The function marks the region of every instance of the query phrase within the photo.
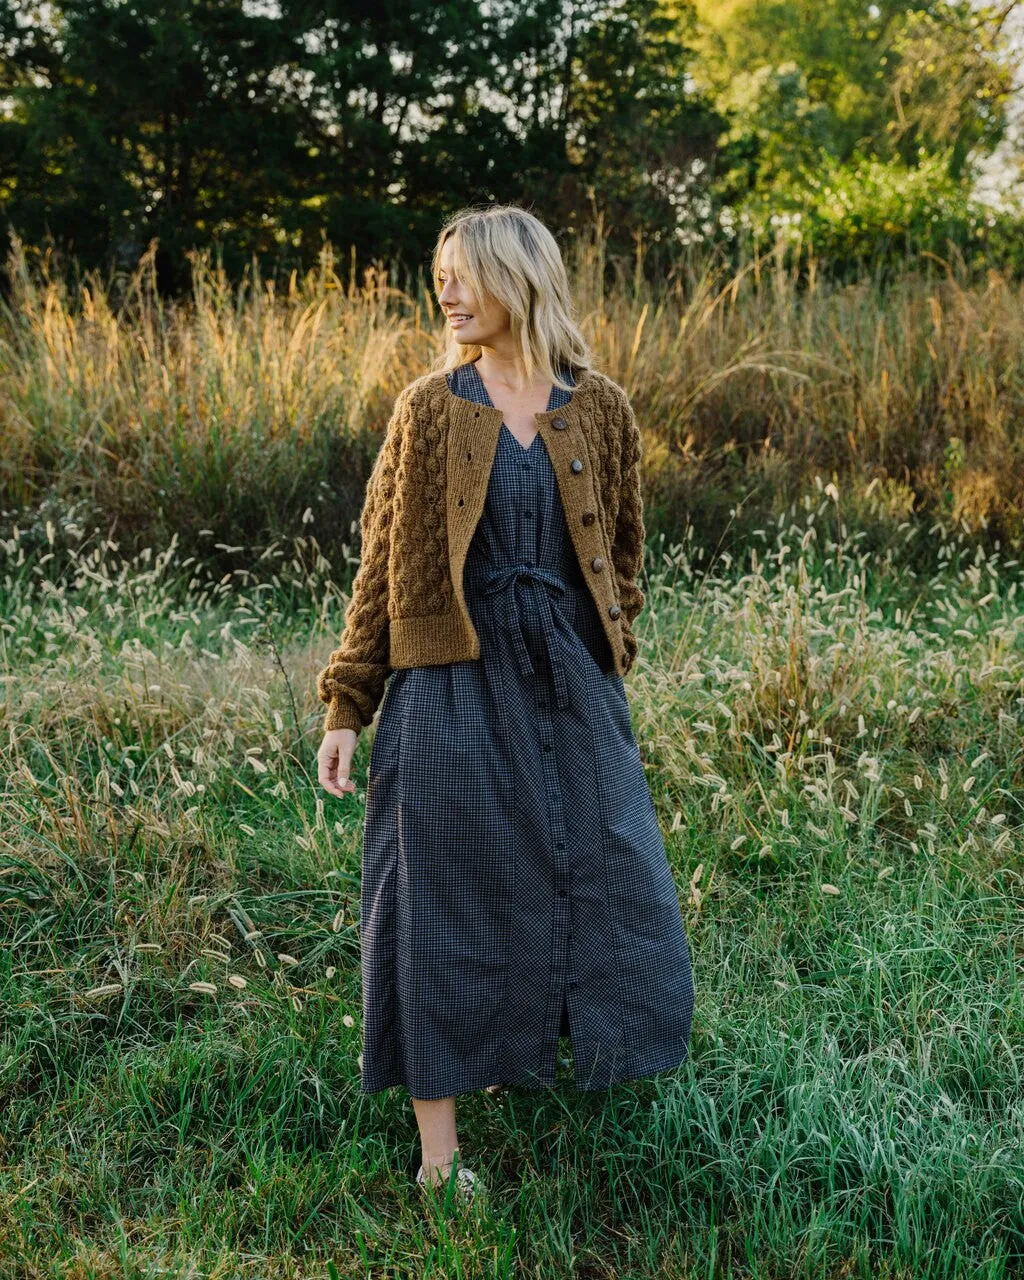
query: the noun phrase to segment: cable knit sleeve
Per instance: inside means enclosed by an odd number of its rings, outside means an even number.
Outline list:
[[[344,619],[344,625],[338,648],[330,654],[327,666],[318,674],[317,687],[320,700],[327,704],[324,731],[345,727],[359,731],[371,722],[383,696],[386,679],[390,672],[389,653],[388,576],[394,496],[402,442],[410,417],[410,387],[406,387],[398,396],[368,482],[361,518],[361,557]]]
[[[643,569],[646,532],[644,524],[640,466],[642,447],[640,429],[629,401],[623,392],[622,404],[623,426],[621,440],[621,491],[612,545],[612,555],[619,603],[626,621],[630,627],[645,603],[645,594],[636,582]],[[631,663],[637,653],[637,643],[630,629],[625,630],[624,640]]]

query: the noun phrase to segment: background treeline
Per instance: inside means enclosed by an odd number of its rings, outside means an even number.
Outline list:
[[[336,567],[353,561],[365,481],[397,390],[431,365],[445,333],[425,268],[442,218],[454,207],[514,200],[544,216],[563,243],[582,323],[600,366],[627,388],[644,426],[647,518],[650,537],[692,543],[696,564],[739,554],[813,484],[841,487],[843,519],[880,555],[935,525],[1012,554],[1024,535],[1022,284],[1024,204],[1012,197],[1020,159],[1011,127],[1017,6],[740,0],[723,3],[422,3],[259,7],[216,0],[75,0],[51,6],[0,0],[0,48],[9,94],[0,124],[0,193],[10,238],[0,297],[0,524],[59,563],[65,522],[109,536],[128,552],[176,545],[217,568],[274,571],[261,549],[311,535]],[[983,167],[1001,154],[1008,196],[999,210],[974,194]],[[921,536],[913,554],[934,557],[942,540]]]
[[[1024,256],[1016,205],[997,212],[971,197],[977,169],[1004,139],[1018,52],[1010,38],[1017,4],[832,0],[450,0],[382,0],[344,5],[244,0],[0,0],[0,213],[34,255],[50,244],[85,268],[132,268],[155,237],[161,292],[188,290],[190,249],[219,246],[232,279],[257,254],[265,275],[313,266],[325,238],[361,265],[380,257],[414,274],[430,249],[440,219],[452,206],[513,199],[526,203],[567,237],[586,220],[602,215],[612,254],[628,254],[640,240],[649,271],[663,274],[685,246],[714,247],[735,265],[756,242],[772,241],[837,273],[890,266],[920,249],[1018,271]]]

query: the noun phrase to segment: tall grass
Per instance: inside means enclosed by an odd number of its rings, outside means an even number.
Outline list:
[[[583,325],[602,367],[627,388],[642,420],[649,541],[639,660],[628,678],[633,719],[691,938],[697,994],[691,1059],[677,1070],[596,1095],[574,1093],[566,1058],[555,1090],[460,1099],[462,1152],[491,1186],[489,1204],[440,1214],[421,1204],[412,1185],[418,1154],[414,1117],[403,1091],[361,1095],[358,912],[363,790],[339,802],[316,787],[316,672],[340,634],[365,478],[395,393],[437,353],[441,321],[423,281],[399,289],[388,266],[343,279],[328,245],[316,270],[280,289],[254,271],[237,286],[197,256],[191,298],[169,303],[154,292],[152,256],[112,286],[31,275],[15,242],[0,329],[0,682],[0,1277],[265,1276],[754,1276],[1010,1277],[1024,1268],[1023,881],[1024,609],[1021,602],[1021,288],[994,275],[977,285],[919,262],[889,288],[792,279],[771,256],[725,279],[712,263],[686,262],[653,288],[635,263],[608,262],[599,225],[576,240],[569,258]],[[354,777],[363,786],[372,728],[358,743]]]
[[[167,545],[176,534],[182,550],[232,570],[232,547],[270,544],[312,532],[333,560],[351,540],[370,466],[396,391],[428,368],[443,338],[443,321],[421,272],[401,289],[388,263],[344,277],[328,244],[316,268],[281,287],[260,277],[259,262],[236,284],[204,255],[194,255],[191,295],[177,302],[159,298],[150,252],[130,278],[106,283],[91,275],[73,287],[58,274],[31,270],[16,239],[7,261],[8,288],[0,319],[0,491],[8,532],[15,522],[39,542],[47,521],[72,505],[81,520],[134,550]],[[776,253],[727,275],[711,259],[687,258],[656,284],[645,279],[641,263],[609,262],[599,222],[571,241],[568,260],[582,325],[600,367],[627,387],[643,426],[649,528],[676,543],[692,522],[706,548],[736,552],[764,522],[779,517],[819,474],[865,500],[847,515],[881,549],[898,539],[904,521],[964,530],[987,546],[1019,547],[1024,524],[1022,286],[996,274],[972,283],[928,257],[912,261],[896,283],[827,284],[812,270],[796,278]]]
[[[1021,747],[1024,712],[1024,628],[1020,564],[957,533],[933,532],[935,573],[915,569],[917,529],[881,553],[845,520],[871,499],[820,477],[739,555],[700,572],[702,530],[652,542],[629,701],[691,938],[697,994],[691,1059],[679,1069],[595,1095],[574,1093],[565,1060],[556,1089],[459,1100],[462,1152],[491,1186],[489,1202],[462,1213],[426,1208],[411,1185],[418,1155],[414,1117],[403,1090],[361,1096],[358,907],[362,791],[339,803],[314,784],[320,712],[313,675],[336,638],[345,598],[338,570],[311,533],[271,549],[269,576],[249,568],[258,553],[242,546],[237,569],[222,577],[176,543],[131,554],[63,516],[36,549],[19,529],[0,546],[0,667],[5,699],[0,771],[0,1274],[13,1277],[272,1276],[780,1276],[1011,1277],[1024,1264],[1024,907]],[[362,786],[372,728],[360,739],[354,774]],[[65,547],[57,579],[49,543]]]

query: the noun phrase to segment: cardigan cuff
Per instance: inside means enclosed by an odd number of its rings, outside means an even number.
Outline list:
[[[345,695],[336,694],[328,704],[327,711],[324,718],[324,732],[340,728],[349,728],[354,730],[358,733],[362,730],[363,724],[357,707],[354,701]]]

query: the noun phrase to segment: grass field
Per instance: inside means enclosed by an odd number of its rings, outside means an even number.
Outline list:
[[[316,790],[320,714],[313,677],[338,636],[348,566],[328,563],[312,533],[258,553],[236,548],[237,569],[211,576],[173,544],[128,558],[66,518],[40,530],[15,530],[0,548],[0,668],[6,695],[0,762],[0,1277],[19,1277],[610,1277],[1012,1277],[1024,1267],[1024,883],[1022,879],[1024,620],[1021,565],[936,530],[923,576],[911,525],[902,550],[868,551],[843,518],[865,498],[819,482],[751,540],[747,554],[698,574],[694,539],[650,545],[640,659],[626,683],[690,938],[697,992],[691,1059],[678,1069],[601,1094],[577,1094],[566,1064],[553,1091],[459,1100],[461,1151],[491,1187],[486,1205],[428,1209],[411,1184],[419,1154],[414,1117],[404,1090],[360,1095],[359,876],[362,792],[340,802]],[[354,775],[363,783],[372,729],[361,736]]]

